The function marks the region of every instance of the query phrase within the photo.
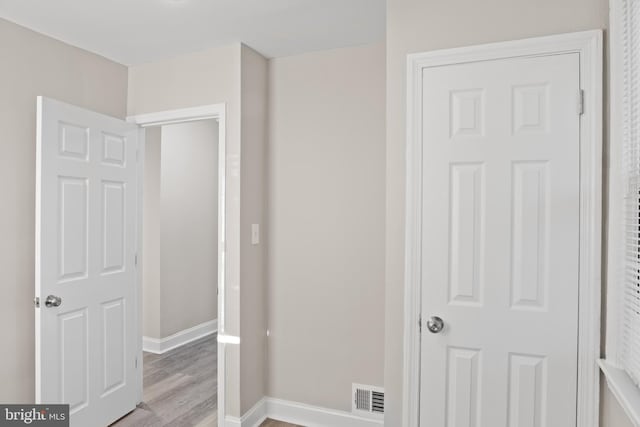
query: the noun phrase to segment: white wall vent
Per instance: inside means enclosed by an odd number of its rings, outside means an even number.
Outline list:
[[[352,413],[364,416],[376,418],[382,418],[384,414],[384,389],[379,387],[352,383]]]

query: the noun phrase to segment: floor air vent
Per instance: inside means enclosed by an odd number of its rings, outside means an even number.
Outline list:
[[[352,393],[353,397],[352,404],[352,412],[359,415],[377,418],[382,418],[384,413],[384,389],[378,387],[353,383],[352,386]]]

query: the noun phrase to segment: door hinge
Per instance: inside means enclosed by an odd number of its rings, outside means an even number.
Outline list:
[[[138,264],[138,254],[135,254],[134,259],[134,265],[137,266]]]
[[[40,299],[39,297],[35,297],[33,301],[34,302],[34,306],[37,308],[41,307],[40,306]]]
[[[419,315],[418,323],[419,329],[420,334],[422,331],[422,320],[421,315]]]
[[[580,115],[584,114],[584,90],[580,89],[578,93],[577,109],[578,115]]]
[[[138,367],[138,357],[136,357],[135,360],[135,369],[139,368]]]

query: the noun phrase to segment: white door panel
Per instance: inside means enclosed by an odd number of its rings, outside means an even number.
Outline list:
[[[46,98],[39,98],[38,107],[37,181],[36,296],[40,298],[40,308],[36,308],[36,400],[43,403],[69,403],[72,427],[104,427],[135,408],[136,400],[136,379],[135,285],[136,281],[135,246],[137,205],[136,158],[138,132],[136,127],[119,120]],[[46,299],[50,295],[61,297],[61,305],[47,308]]]
[[[433,314],[445,320],[444,331],[436,335],[423,328],[421,344],[421,427],[567,427],[576,425],[579,237],[579,116],[577,105],[579,90],[579,54],[558,55],[497,60],[423,69],[422,129],[423,133],[422,302],[423,323]]]

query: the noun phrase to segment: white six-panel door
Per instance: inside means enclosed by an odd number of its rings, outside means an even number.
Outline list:
[[[505,59],[427,68],[423,70],[422,117],[423,170],[422,195],[422,306],[420,423],[422,427],[576,427],[579,242],[579,141],[579,55],[575,54]],[[444,328],[439,334],[428,331],[427,322],[432,315],[444,319]]]
[[[46,98],[38,98],[36,236],[36,296],[40,301],[40,307],[36,309],[36,400],[43,403],[66,403],[70,405],[71,425],[77,427],[103,427],[132,410],[136,404],[136,389],[135,378],[137,346],[134,318],[136,271],[135,249],[137,184],[136,177],[137,128],[123,121]],[[60,298],[60,306],[46,306],[48,296]]]

